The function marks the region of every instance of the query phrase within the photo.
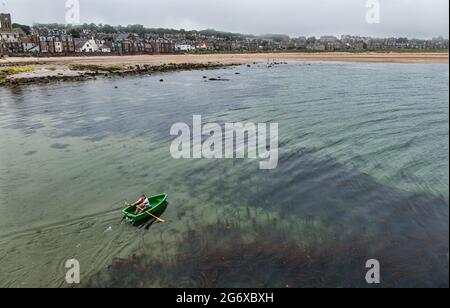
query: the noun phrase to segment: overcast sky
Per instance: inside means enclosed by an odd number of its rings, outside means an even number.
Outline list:
[[[220,30],[253,34],[282,33],[293,36],[306,35],[338,35],[345,34],[383,36],[401,36],[427,38],[441,35],[447,37],[449,32],[449,0],[378,0],[380,4],[380,24],[370,24],[366,22],[366,0],[79,0],[81,11],[80,17],[82,23],[107,23],[113,25],[142,24],[149,27],[160,27],[192,29],[200,30],[210,28]],[[12,13],[14,22],[29,24],[54,22],[65,23],[66,10],[65,6],[66,0],[0,0],[0,3],[5,3],[5,10]]]

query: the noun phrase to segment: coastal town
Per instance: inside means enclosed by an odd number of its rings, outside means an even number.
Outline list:
[[[282,52],[296,51],[307,52],[351,52],[374,51],[441,51],[448,50],[449,46],[448,38],[439,37],[431,39],[385,38],[362,37],[349,35],[312,37],[290,37],[286,35],[265,35],[259,36],[222,32],[213,30],[195,31],[164,29],[148,29],[141,25],[119,26],[115,27],[107,25],[86,24],[77,26],[53,24],[49,25],[38,24],[31,26],[15,24],[10,13],[0,13],[0,57],[7,56],[25,57],[30,56],[46,57],[84,55],[129,55],[193,53]]]

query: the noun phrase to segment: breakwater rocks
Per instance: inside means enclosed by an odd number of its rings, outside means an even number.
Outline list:
[[[10,78],[4,79],[0,86],[13,86],[29,84],[44,84],[52,82],[77,81],[94,80],[98,78],[111,78],[115,76],[123,77],[137,75],[148,75],[158,73],[191,70],[209,70],[240,65],[241,64],[197,63],[168,63],[170,64],[154,65],[149,65],[145,64],[129,66],[130,65],[93,65],[73,64],[69,66],[61,73],[55,74],[50,72],[47,74],[28,75],[23,77],[19,76],[11,76]]]

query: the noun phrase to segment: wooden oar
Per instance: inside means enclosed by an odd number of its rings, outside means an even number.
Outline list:
[[[161,223],[165,223],[165,220],[162,219],[154,215],[148,211],[145,212],[145,213],[151,216]]]
[[[162,219],[154,215],[148,211],[143,212],[151,216],[161,223],[165,223],[165,220]],[[128,206],[133,206],[127,202],[125,202],[125,205]]]

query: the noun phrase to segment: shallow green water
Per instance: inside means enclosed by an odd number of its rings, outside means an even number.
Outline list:
[[[161,76],[154,76],[0,89],[0,253],[2,286],[66,286],[64,264],[67,259],[76,258],[81,262],[83,285],[150,286],[364,286],[365,260],[375,258],[386,264],[385,286],[448,286],[448,237],[449,137],[448,65],[344,64],[309,64],[295,63],[270,68],[263,65],[203,72],[197,71],[166,74],[161,84]],[[170,155],[170,126],[176,122],[191,122],[194,114],[202,115],[205,122],[278,122],[280,129],[280,161],[277,169],[270,171],[258,170],[258,160],[174,160]],[[143,190],[149,194],[168,192],[170,204],[164,215],[165,225],[153,224],[149,230],[135,228],[120,222],[120,209],[123,199],[134,200]],[[202,76],[229,78],[227,82],[207,82]],[[137,264],[149,272],[134,271]],[[156,267],[164,269],[156,275],[152,272]]]

